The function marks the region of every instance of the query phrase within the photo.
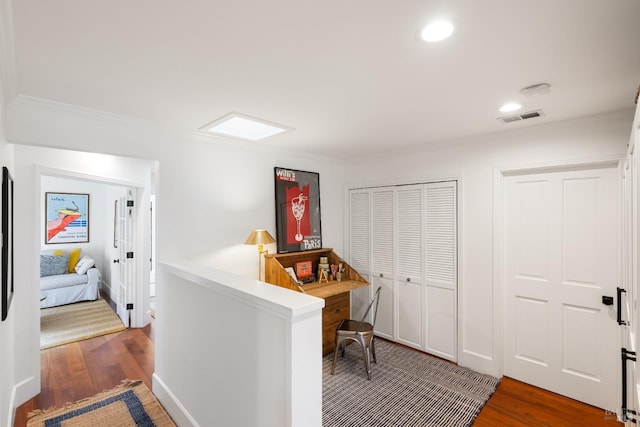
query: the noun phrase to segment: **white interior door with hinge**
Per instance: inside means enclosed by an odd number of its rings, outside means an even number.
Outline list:
[[[126,326],[130,327],[130,321],[129,314],[133,307],[128,307],[132,300],[132,293],[135,268],[134,253],[134,233],[135,213],[134,209],[135,189],[127,189],[127,197],[121,197],[118,202],[119,211],[117,237],[118,253],[118,258],[114,259],[114,263],[118,268],[117,281],[116,285],[117,289],[116,306],[118,315]]]
[[[505,338],[504,371],[505,375],[607,410],[615,410],[619,404],[620,335],[616,318],[615,305],[604,305],[602,296],[615,296],[619,277],[619,193],[617,168],[605,168],[507,176],[504,180],[504,290]]]

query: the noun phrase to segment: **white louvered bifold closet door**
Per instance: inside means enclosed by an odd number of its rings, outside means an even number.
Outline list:
[[[385,338],[394,339],[394,305],[395,305],[393,288],[394,256],[394,190],[389,188],[371,190],[371,282],[373,290],[382,287],[375,327],[376,334]]]
[[[370,266],[371,252],[370,231],[371,223],[370,190],[365,189],[363,190],[353,190],[350,192],[349,231],[350,244],[349,249],[349,265],[370,283]],[[371,293],[370,286],[351,290],[351,317],[355,319],[360,319],[367,307]]]
[[[455,181],[448,182],[391,186],[349,190],[349,264],[372,283],[370,287],[351,291],[353,317],[358,318],[373,291],[380,285],[382,289],[375,329],[376,335],[422,350],[453,361],[457,361],[457,211],[456,207],[457,185]]]
[[[424,337],[424,327],[422,303],[423,299],[423,235],[423,185],[399,186],[396,191],[396,235],[397,245],[395,253],[397,266],[396,270],[397,320],[397,341],[413,347],[422,348]]]
[[[425,256],[424,260],[426,301],[426,337],[425,346],[427,351],[449,360],[456,360],[457,336],[457,223],[456,182],[425,183]]]

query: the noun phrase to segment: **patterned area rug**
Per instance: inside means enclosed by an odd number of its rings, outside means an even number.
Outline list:
[[[377,426],[435,426],[469,426],[498,386],[499,379],[463,368],[448,362],[377,339],[375,343],[378,364],[372,363],[372,380],[367,380],[361,349],[356,343],[348,346],[343,359],[339,354],[334,375],[330,374],[333,352],[323,358],[323,426]]]
[[[126,381],[120,386],[87,399],[66,405],[64,408],[34,411],[28,415],[27,427],[51,426],[56,427],[84,427],[107,426],[111,427],[140,426],[175,427],[174,423],[155,397],[142,381]]]
[[[83,302],[49,308],[41,309],[41,350],[77,341],[125,330],[125,326],[106,301],[101,298],[95,301]]]

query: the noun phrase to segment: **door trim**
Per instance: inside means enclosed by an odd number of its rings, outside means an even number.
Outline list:
[[[136,275],[132,292],[134,307],[132,314],[130,327],[142,327],[150,322],[150,316],[148,312],[148,297],[145,305],[144,290],[145,284],[149,281],[145,277],[144,271],[145,271],[143,259],[146,259],[144,243],[144,233],[146,233],[146,227],[141,226],[140,222],[144,222],[144,210],[136,209],[137,215],[134,221],[136,221],[136,243],[135,252],[143,255],[138,258],[139,267],[136,270]],[[69,170],[65,170],[48,167],[40,165],[35,165],[35,188],[36,206],[39,212],[42,209],[40,197],[41,191],[41,183],[42,177],[46,176],[77,180],[125,187],[136,189],[136,198],[135,202],[139,205],[145,192],[145,188],[143,183],[129,181],[116,179],[103,176],[96,176]],[[38,234],[36,237],[35,247],[40,248],[40,239]],[[39,229],[40,225],[39,222],[34,229]],[[38,222],[40,217],[36,215]]]
[[[504,178],[507,176],[524,175],[547,172],[560,172],[576,170],[603,168],[616,168],[620,177],[624,156],[608,156],[586,160],[538,163],[506,166],[493,169],[493,248],[492,252],[493,262],[492,274],[493,278],[493,303],[494,307],[493,314],[494,321],[493,332],[493,357],[498,372],[498,376],[502,377],[504,373],[505,331],[505,316],[504,303],[505,293],[503,276],[505,263],[504,258]]]

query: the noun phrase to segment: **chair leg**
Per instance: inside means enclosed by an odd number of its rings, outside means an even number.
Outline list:
[[[370,354],[370,350],[369,346],[365,345],[364,344],[363,348],[365,367],[368,379],[369,380],[371,380],[371,373]]]
[[[335,366],[337,358],[338,351],[341,346],[342,346],[342,342],[339,337],[336,336],[335,342],[335,346],[334,353],[333,362],[331,370],[331,374],[333,375],[334,374]],[[343,349],[343,353],[344,355],[344,351]]]
[[[375,350],[375,340],[374,336],[372,336],[370,344],[371,351],[373,358],[373,362],[376,363],[377,363],[376,355]]]

